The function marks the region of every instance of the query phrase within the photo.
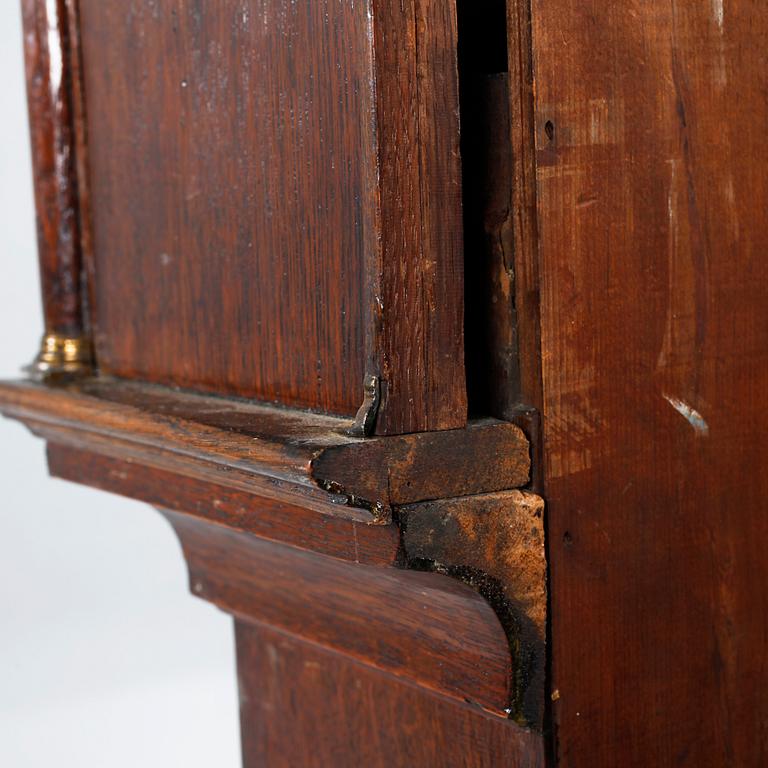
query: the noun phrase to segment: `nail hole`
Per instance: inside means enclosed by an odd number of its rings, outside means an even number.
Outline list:
[[[544,127],[546,135],[549,140],[553,142],[555,129],[552,121],[547,121]]]
[[[572,534],[568,531],[566,531],[563,536],[563,542],[566,547],[570,547],[573,543],[573,538]]]

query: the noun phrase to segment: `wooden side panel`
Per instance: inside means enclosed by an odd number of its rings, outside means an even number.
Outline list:
[[[88,118],[96,297],[95,318],[97,352],[101,369],[115,374],[314,407],[352,415],[363,400],[365,314],[363,290],[366,257],[377,249],[375,125],[370,3],[272,1],[164,2],[81,0],[81,25]]]
[[[363,401],[366,376],[378,376],[382,396],[376,430],[379,435],[461,427],[467,422],[463,350],[463,279],[455,2],[420,0],[406,3],[266,0],[207,3],[80,0],[80,22],[88,136],[89,246],[96,348],[100,369],[111,374],[353,415]]]
[[[378,435],[463,427],[467,417],[467,400],[464,380],[463,263],[459,145],[458,40],[455,0],[373,0],[376,64],[381,193],[381,250],[380,280],[375,297],[374,351],[382,381],[382,403],[377,428]]]
[[[526,731],[511,722],[429,693],[356,663],[340,655],[317,648],[271,630],[239,622],[236,626],[243,737],[244,768],[267,766],[274,768],[323,768],[355,765],[385,768],[412,766],[440,766],[444,768],[544,768],[542,736]]]
[[[768,168],[765,151],[768,9],[752,0],[601,3],[594,0],[533,0],[533,27],[536,87],[546,483],[550,535],[554,706],[557,751],[560,766],[691,766],[695,768],[768,764],[768,698],[765,693],[768,610],[766,540],[768,536]]]

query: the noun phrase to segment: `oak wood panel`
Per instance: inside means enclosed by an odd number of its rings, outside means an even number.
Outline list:
[[[511,661],[506,635],[490,605],[471,587],[441,575],[347,562],[263,540],[251,534],[188,515],[164,511],[180,538],[187,561],[192,593],[241,618],[274,626],[324,647],[331,648],[421,686],[481,706],[503,717],[509,701]]]
[[[382,395],[376,432],[386,434],[461,427],[467,422],[463,351],[463,282],[455,6],[453,1],[412,0],[408,3],[268,0],[210,3],[81,0],[79,9],[87,124],[89,212],[88,247],[96,347],[100,368],[107,373],[353,415],[363,400],[365,375],[379,376]]]
[[[272,768],[315,768],[365,766],[373,768],[409,768],[413,766],[440,766],[444,768],[544,768],[543,738],[512,723],[474,708],[427,692],[334,653],[299,642],[293,638],[269,629],[238,622],[236,628],[240,689],[244,768],[268,765]]]
[[[546,486],[550,534],[555,748],[561,766],[764,766],[768,761],[768,699],[765,695],[768,561],[765,557],[768,486],[768,176],[763,133],[768,120],[765,5],[747,0],[708,3],[636,2],[608,5],[590,0],[532,0],[536,90]]]

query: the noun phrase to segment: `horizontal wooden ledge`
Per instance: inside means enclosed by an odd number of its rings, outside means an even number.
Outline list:
[[[25,380],[0,383],[0,413],[23,421],[32,431],[52,443],[134,463],[327,514],[367,523],[388,522],[392,507],[424,501],[508,490],[526,485],[530,472],[529,443],[521,430],[513,424],[492,420],[473,421],[466,429],[377,438],[356,438],[345,434],[350,422],[339,418],[232,399],[199,395],[159,386],[96,377],[65,385],[53,386]]]

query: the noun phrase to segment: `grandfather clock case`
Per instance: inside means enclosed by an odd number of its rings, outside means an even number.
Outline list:
[[[768,764],[768,563],[763,552],[768,531],[768,171],[764,143],[768,10],[748,1],[600,3],[590,0],[21,0],[46,336],[22,379],[0,383],[0,410],[45,440],[51,475],[150,503],[171,522],[184,549],[192,593],[232,615],[235,627],[244,766],[407,766],[464,767],[763,766]]]

